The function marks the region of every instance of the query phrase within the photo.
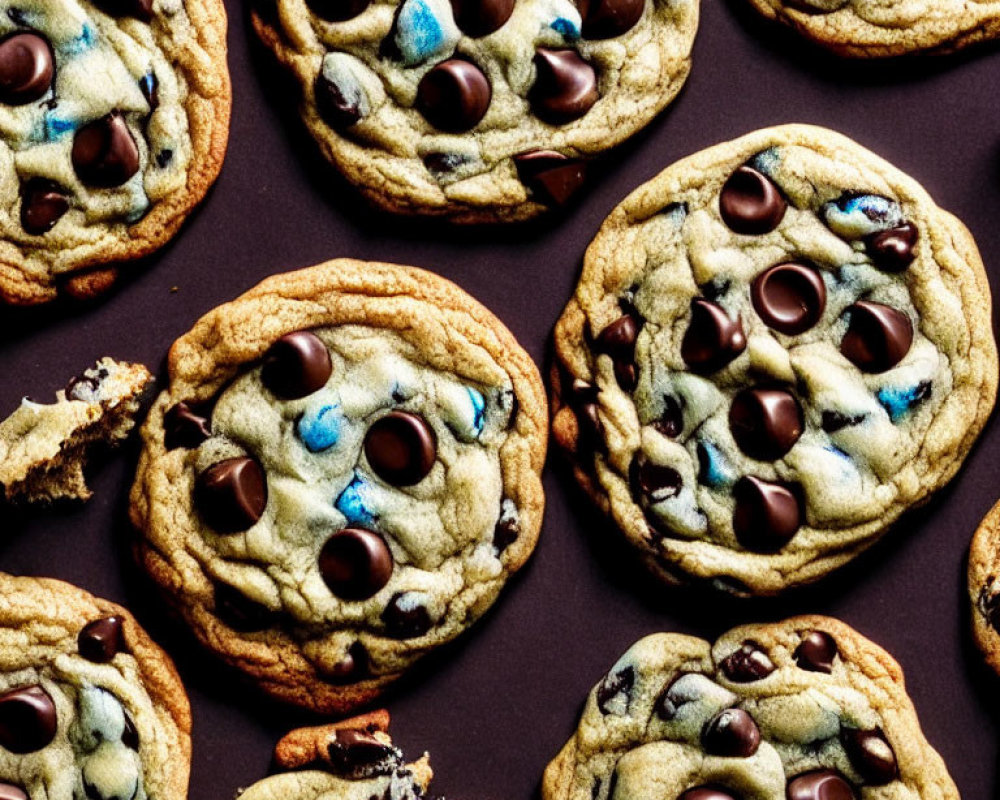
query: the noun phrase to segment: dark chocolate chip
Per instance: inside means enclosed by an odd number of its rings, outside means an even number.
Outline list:
[[[321,71],[317,76],[314,83],[314,94],[317,110],[322,119],[334,130],[343,130],[355,124],[361,117],[361,111],[357,98],[347,98],[337,84],[329,80]]]
[[[681,357],[693,372],[705,374],[722,368],[742,353],[746,347],[746,339],[740,318],[733,321],[722,307],[711,301],[700,298],[692,300],[691,311],[691,320],[682,340],[681,349]]]
[[[47,93],[52,83],[55,71],[53,53],[50,45],[46,39],[34,32],[14,32],[0,40],[0,103],[14,106],[23,105],[38,100]]]
[[[751,298],[753,306],[763,321],[771,328],[788,335],[800,334],[814,326],[822,316],[826,303],[826,288],[822,277],[816,269],[806,264],[791,262],[772,266],[756,277],[751,286]]]
[[[332,361],[325,344],[311,331],[297,331],[284,335],[273,343],[265,355],[261,373],[262,382],[274,395],[287,400],[305,397],[324,387],[332,372]]]
[[[710,785],[708,786],[697,787],[687,790],[678,796],[677,800],[741,800],[741,796],[733,793],[724,788]]]
[[[347,600],[360,600],[370,598],[386,585],[392,575],[394,564],[392,555],[384,539],[377,533],[359,528],[345,528],[332,535],[323,546],[319,556],[319,568],[323,579],[333,594]]]
[[[165,148],[157,153],[155,158],[158,166],[162,169],[166,167],[173,159],[173,150]]]
[[[619,694],[623,692],[626,696],[626,706],[630,700],[635,681],[635,671],[633,667],[629,666],[617,672],[608,674],[597,688],[596,697],[598,707],[603,714],[611,713],[608,704]]]
[[[913,250],[918,239],[918,229],[909,221],[900,226],[872,234],[865,239],[866,251],[877,268],[890,272],[899,272],[907,269],[914,259]]]
[[[215,463],[197,477],[195,491],[195,505],[206,523],[220,533],[233,533],[245,531],[254,525],[262,516],[267,504],[267,482],[263,469],[257,461],[249,457],[235,457]]]
[[[859,301],[848,308],[850,316],[847,330],[841,342],[840,352],[864,372],[873,373],[884,372],[899,363],[906,355],[912,343],[913,329],[910,319],[903,313],[887,305],[866,301]]]
[[[661,695],[656,702],[654,710],[658,717],[665,721],[670,721],[674,719],[680,707],[690,701],[690,698],[682,696],[676,689],[676,685],[679,679],[685,676],[682,674],[673,679]]]
[[[604,39],[616,37],[630,30],[642,16],[645,5],[644,0],[576,0],[582,19],[582,34],[587,39]]]
[[[313,12],[325,20],[337,22],[351,19],[361,14],[370,4],[371,0],[307,0],[307,4]]]
[[[497,30],[505,24],[512,14],[514,8],[515,0],[451,0],[455,22],[462,32],[471,37],[479,37],[487,35]]]
[[[572,158],[552,150],[536,150],[514,155],[514,161],[519,179],[532,193],[533,199],[549,206],[563,206],[583,183],[586,175],[586,162],[577,158]]]
[[[728,679],[737,683],[747,683],[762,679],[774,672],[776,667],[767,654],[755,641],[747,640],[740,647],[720,662],[720,667]]]
[[[368,662],[368,653],[360,642],[354,642],[348,649],[343,658],[324,673],[323,677],[327,680],[334,683],[354,683],[367,672]]]
[[[406,411],[392,411],[374,422],[366,434],[364,442],[364,452],[370,466],[378,476],[393,486],[411,486],[421,481],[431,470],[436,460],[437,442],[435,432],[421,416]]]
[[[16,24],[14,25],[25,26],[29,24],[26,16],[24,10],[16,7],[12,7],[8,9],[7,14],[10,20]]]
[[[76,132],[72,148],[71,159],[75,172],[82,182],[94,187],[111,188],[123,185],[139,171],[140,159],[138,147],[126,122],[119,112],[112,113],[84,126]]]
[[[824,631],[813,630],[804,634],[802,639],[794,654],[798,666],[804,670],[827,673],[832,671],[833,662],[838,653],[838,648],[836,642],[832,636]]]
[[[65,387],[65,394],[68,399],[89,403],[96,402],[95,395],[99,388],[100,384],[97,378],[85,374],[72,377]]]
[[[0,746],[9,751],[18,754],[34,752],[47,746],[54,739],[57,729],[57,713],[53,700],[39,684],[10,690],[0,695]]]
[[[868,417],[864,414],[849,416],[836,411],[826,410],[822,412],[821,425],[823,430],[828,433],[832,433],[840,430],[846,427],[860,424]]]
[[[113,615],[95,620],[89,623],[82,628],[78,636],[78,650],[81,656],[90,661],[97,663],[107,663],[119,652],[124,649],[124,641],[122,632],[123,618],[117,615]]]
[[[803,512],[797,491],[786,485],[767,481],[751,476],[745,476],[736,483],[733,490],[735,505],[733,520],[734,532],[739,543],[749,551],[759,553],[776,553],[795,535],[802,523]]]
[[[741,391],[733,398],[729,414],[729,421],[732,434],[737,444],[743,452],[753,458],[761,460],[774,460],[783,457],[799,439],[803,431],[802,413],[796,398],[787,390],[776,388],[753,388]]]
[[[10,783],[0,782],[0,800],[28,800],[28,796],[24,789],[19,786]]]
[[[501,553],[517,540],[520,534],[520,524],[516,517],[502,517],[497,523],[494,530],[493,544],[498,553]]]
[[[856,795],[851,785],[839,773],[831,769],[821,769],[799,775],[789,781],[786,790],[786,800],[856,800]]]
[[[217,582],[214,586],[214,598],[216,614],[227,626],[238,632],[257,632],[273,626],[280,615],[262,604],[250,599],[232,585]]]
[[[761,738],[760,730],[754,720],[745,710],[731,707],[720,712],[707,723],[702,734],[702,743],[707,753],[715,756],[747,758],[755,754],[759,746]]]
[[[636,364],[632,363],[626,363],[619,361],[615,361],[613,365],[613,369],[616,381],[623,391],[630,392],[634,390],[638,384],[638,368]]]
[[[470,130],[476,126],[486,113],[490,104],[492,92],[488,78],[478,66],[464,59],[452,58],[438,64],[425,74],[418,85],[416,103],[418,109],[431,125],[440,130],[450,132],[462,132]]]
[[[94,0],[95,4],[103,11],[111,16],[118,17],[131,16],[145,22],[151,21],[153,0]]]
[[[20,217],[22,228],[30,235],[43,235],[53,228],[58,221],[69,209],[69,195],[60,185],[43,178],[32,178],[24,184],[21,191],[22,199]]]
[[[760,172],[748,166],[740,166],[729,178],[724,185],[720,194],[719,203],[721,216],[729,228],[738,233],[752,235],[760,235],[774,230],[782,220],[788,205],[772,180]]]
[[[867,783],[875,785],[884,785],[896,779],[898,775],[897,761],[893,750],[881,729],[863,730],[843,728],[840,734],[841,741],[852,765]]]
[[[391,773],[399,761],[399,753],[395,748],[380,741],[368,731],[357,729],[342,729],[336,731],[335,738],[327,747],[329,762],[335,771],[348,776],[370,776]]]
[[[679,472],[670,466],[660,465],[653,462],[640,452],[634,457],[630,469],[630,480],[634,492],[641,493],[653,504],[677,495],[683,485],[683,479]]]
[[[598,352],[612,356],[616,380],[624,391],[632,391],[637,384],[637,367],[634,361],[635,344],[639,331],[640,323],[635,316],[626,314],[604,328],[595,340],[595,348]]]
[[[158,89],[159,85],[158,80],[154,72],[149,72],[139,79],[138,83],[139,87],[149,106],[151,111],[155,110],[159,104]]]
[[[167,449],[171,450],[179,448],[192,449],[197,447],[211,436],[210,422],[208,418],[196,412],[187,402],[181,401],[169,409],[164,415],[164,442]]]
[[[676,438],[683,430],[683,412],[680,403],[673,396],[667,395],[664,398],[664,410],[660,417],[651,424],[658,432],[669,438]]]
[[[528,95],[528,99],[536,116],[549,123],[559,125],[581,118],[599,99],[595,69],[574,50],[567,49],[557,50],[538,48],[535,55],[536,79]]]
[[[405,609],[404,593],[397,593],[392,597],[382,614],[381,618],[386,628],[386,633],[391,637],[397,639],[410,639],[424,635],[432,626],[432,621],[425,606],[417,604]]]
[[[124,717],[124,727],[121,737],[121,741],[125,746],[134,751],[138,752],[140,744],[140,740],[138,731],[133,720],[129,714],[125,712]]]

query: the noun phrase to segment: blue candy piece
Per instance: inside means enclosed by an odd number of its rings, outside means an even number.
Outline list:
[[[76,127],[76,121],[47,114],[44,119],[45,132],[44,137],[44,141],[54,141],[59,139],[69,133],[74,131]]]
[[[572,42],[578,40],[581,35],[580,29],[575,21],[562,17],[558,17],[550,23],[550,27],[562,35],[568,42]]]
[[[296,424],[296,432],[299,438],[310,452],[317,453],[328,449],[335,445],[339,438],[342,419],[337,404],[324,403],[313,407],[306,411]]]
[[[903,220],[902,212],[898,203],[882,196],[869,194],[845,194],[836,200],[825,204],[820,211],[820,216],[828,227],[837,234],[849,240],[857,239],[879,231],[895,227],[901,224]]]
[[[401,54],[406,65],[414,65],[440,55],[444,55],[454,47],[461,35],[452,18],[449,0],[416,0],[405,0],[397,18],[394,41]]]
[[[910,410],[928,397],[931,392],[931,381],[923,381],[915,386],[907,388],[887,387],[880,389],[877,394],[877,399],[886,411],[894,424],[899,422]]]
[[[349,524],[367,526],[373,525],[378,515],[369,509],[369,485],[360,478],[356,476],[352,481],[342,492],[335,502],[335,506],[344,516]]]
[[[699,462],[699,481],[711,488],[723,488],[731,484],[732,480],[724,457],[720,450],[710,442],[698,442],[697,451]]]
[[[484,425],[485,400],[482,394],[477,390],[471,387],[466,387],[471,402],[473,407],[473,414],[472,431],[474,437],[478,437],[482,432]]]

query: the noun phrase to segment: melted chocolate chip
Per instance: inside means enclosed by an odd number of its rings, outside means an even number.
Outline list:
[[[645,5],[644,0],[576,0],[583,21],[582,34],[587,39],[604,39],[616,37],[630,30],[642,16]]]
[[[651,502],[655,503],[676,495],[683,486],[683,479],[679,472],[671,467],[657,464],[649,460],[641,451],[633,459],[630,469],[630,478],[633,489],[636,493],[641,493]]]
[[[74,171],[84,184],[101,188],[111,188],[121,186],[138,172],[140,155],[135,140],[124,119],[118,111],[112,113],[81,128],[75,134],[71,155]]]
[[[692,301],[691,310],[691,320],[682,340],[681,349],[681,356],[692,372],[703,374],[713,372],[722,368],[742,353],[746,347],[746,340],[740,318],[734,322],[723,308],[717,304],[708,300],[697,298]]]
[[[360,600],[370,598],[386,585],[392,575],[394,564],[392,555],[385,541],[379,534],[361,528],[345,528],[332,535],[323,546],[319,556],[319,567],[323,580],[333,594],[346,600]]]
[[[167,449],[171,450],[179,448],[192,449],[197,447],[211,436],[210,422],[208,418],[196,412],[187,402],[182,401],[169,409],[164,415],[164,443]]]
[[[487,35],[497,30],[505,24],[512,14],[514,8],[515,0],[451,0],[454,17],[456,23],[463,33],[471,37],[479,37]]]
[[[214,600],[216,614],[226,625],[236,631],[245,633],[261,631],[274,625],[279,615],[262,604],[250,599],[233,586],[217,582],[214,586]]]
[[[391,599],[384,610],[381,618],[386,628],[386,633],[391,637],[397,639],[410,639],[424,635],[431,627],[433,623],[427,610],[423,605],[412,605],[405,602],[405,596],[401,593],[397,593]]]
[[[908,268],[914,258],[913,250],[918,238],[918,229],[912,223],[908,222],[895,228],[878,232],[869,236],[865,240],[866,251],[877,268],[890,272],[900,272]]]
[[[21,225],[25,232],[32,235],[43,235],[53,228],[58,221],[69,209],[69,197],[65,190],[57,184],[49,180],[41,178],[32,178],[24,184],[21,191],[22,197],[20,216]]]
[[[373,422],[365,437],[364,451],[369,464],[377,475],[391,485],[400,487],[413,485],[421,481],[431,470],[436,460],[437,442],[435,432],[422,417],[406,411],[393,411]]]
[[[864,372],[871,373],[884,372],[899,363],[906,355],[912,343],[913,328],[909,318],[901,312],[887,305],[866,301],[859,301],[848,308],[850,320],[840,348],[842,354]]]
[[[336,731],[335,738],[327,747],[329,762],[335,771],[345,775],[354,775],[361,773],[366,775],[389,774],[395,766],[398,759],[395,749],[379,740],[368,731],[356,729],[342,729]]]
[[[314,96],[317,110],[322,119],[334,130],[343,130],[355,124],[361,117],[361,110],[359,105],[358,98],[349,98],[345,96],[339,85],[329,80],[321,71],[317,76],[313,84]]]
[[[680,707],[691,700],[690,698],[682,696],[681,692],[677,690],[677,683],[685,674],[676,676],[657,700],[654,710],[658,717],[665,721],[670,721],[674,719]]]
[[[814,630],[805,633],[794,654],[797,665],[802,669],[810,671],[828,673],[832,671],[833,662],[838,653],[838,648],[835,640],[831,635],[822,631]]]
[[[731,793],[723,787],[709,786],[697,787],[687,790],[678,796],[677,800],[741,800],[739,795]]]
[[[732,434],[741,450],[750,457],[761,460],[774,460],[783,457],[799,439],[803,431],[802,413],[796,398],[788,390],[773,388],[744,389],[733,399],[729,415],[729,421]]]
[[[762,679],[774,672],[776,667],[764,650],[755,641],[747,640],[740,647],[720,662],[720,666],[727,679],[737,683],[747,683]]]
[[[626,697],[626,706],[630,700],[635,681],[635,671],[633,667],[629,666],[615,673],[609,673],[597,688],[596,697],[598,707],[604,715],[610,713],[609,703],[619,694],[624,693]]]
[[[533,199],[549,206],[563,206],[583,183],[586,173],[586,162],[577,158],[572,158],[552,150],[536,150],[514,155],[514,161],[519,179],[532,193]]]
[[[46,94],[51,86],[55,71],[52,49],[47,40],[38,34],[30,32],[14,32],[0,40],[0,103],[14,106],[23,105],[38,100]]]
[[[667,395],[664,398],[664,410],[660,417],[651,424],[660,433],[669,438],[676,438],[683,430],[683,412],[680,404],[673,396]]]
[[[153,0],[94,0],[95,4],[103,11],[111,16],[118,17],[131,16],[145,22],[151,21]]]
[[[748,166],[740,166],[730,177],[724,185],[720,194],[719,203],[721,216],[729,228],[738,233],[752,235],[760,235],[774,230],[782,221],[787,205],[778,188],[770,178]]]
[[[893,750],[881,729],[863,730],[845,728],[841,730],[841,741],[852,765],[867,783],[875,785],[883,785],[895,780],[898,775],[897,761]]]
[[[856,796],[852,787],[839,773],[831,769],[821,769],[797,776],[788,782],[786,792],[786,800],[856,800]]]
[[[348,649],[343,658],[322,676],[327,680],[334,683],[354,683],[367,672],[368,662],[368,653],[360,642],[354,642]]]
[[[822,412],[821,422],[821,426],[824,431],[828,433],[833,433],[846,427],[860,424],[866,419],[867,415],[863,414],[848,416],[836,411],[826,410]]]
[[[19,786],[10,783],[0,782],[0,800],[28,800],[28,796],[24,789]]]
[[[195,504],[202,517],[209,526],[221,533],[233,533],[245,531],[254,525],[262,516],[267,504],[267,483],[263,469],[258,462],[249,457],[235,457],[215,463],[197,477],[195,489]]]
[[[488,111],[493,91],[488,78],[478,66],[463,59],[453,58],[438,64],[425,74],[418,85],[416,103],[418,109],[431,125],[440,130],[450,132],[463,132],[473,129]]]
[[[812,327],[820,320],[826,304],[826,287],[820,274],[814,267],[795,262],[790,262],[771,267],[756,277],[751,286],[751,297],[752,303],[759,316],[769,327],[788,335],[800,334]]]
[[[803,514],[798,493],[788,486],[763,480],[752,476],[745,476],[737,482],[733,490],[735,505],[733,520],[734,532],[739,543],[749,551],[759,553],[775,553],[791,540],[801,525]]]
[[[125,712],[124,717],[124,727],[121,737],[121,741],[125,746],[134,751],[138,752],[140,744],[140,740],[138,731],[133,720],[129,714]]]
[[[595,69],[574,50],[554,50],[539,47],[534,58],[537,74],[536,80],[528,95],[528,99],[536,116],[551,124],[560,125],[582,117],[599,99]]]
[[[47,746],[55,736],[57,728],[57,712],[51,697],[39,684],[10,690],[0,695],[0,746],[13,753],[23,754],[37,751]]]
[[[635,346],[639,331],[640,323],[633,315],[624,315],[604,328],[595,341],[595,348],[598,352],[612,356],[616,380],[624,391],[632,391],[637,383],[637,367],[634,362]]]
[[[92,662],[99,663],[107,663],[119,652],[124,649],[124,641],[122,633],[123,617],[113,615],[93,621],[83,627],[78,636],[78,650],[81,656]]]
[[[371,0],[306,0],[307,4],[312,11],[323,19],[336,22],[351,19],[361,14],[370,4]]]
[[[494,528],[493,545],[497,552],[501,553],[517,540],[520,534],[520,525],[518,521],[515,517],[506,517],[499,520]]]
[[[754,755],[759,747],[761,736],[759,728],[751,716],[743,709],[731,708],[720,712],[707,723],[702,734],[702,744],[708,754],[717,756],[746,758]]]
[[[284,335],[273,343],[265,355],[260,377],[267,389],[282,399],[298,399],[308,396],[324,386],[332,373],[332,361],[326,346],[319,337],[309,331],[297,331]]]

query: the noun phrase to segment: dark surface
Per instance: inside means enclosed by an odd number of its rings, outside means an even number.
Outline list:
[[[870,63],[837,61],[759,22],[738,1],[704,0],[691,81],[669,111],[608,160],[580,204],[562,221],[516,230],[456,230],[366,213],[351,190],[323,167],[294,115],[286,82],[252,39],[242,2],[226,0],[232,12],[230,46],[236,97],[229,154],[216,188],[173,245],[100,304],[24,314],[0,309],[0,414],[13,410],[23,394],[45,400],[72,375],[102,355],[139,360],[161,370],[168,345],[204,312],[276,272],[342,256],[392,260],[430,268],[454,280],[496,312],[540,363],[546,358],[551,327],[571,293],[586,245],[612,207],[629,191],[681,156],[769,124],[798,121],[828,124],[878,152],[923,183],[939,203],[967,222],[976,237],[996,291],[1000,274],[1000,120],[996,100],[1000,58],[994,47],[942,59]],[[864,557],[817,586],[768,603],[704,601],[645,582],[554,457],[545,479],[549,505],[537,554],[487,617],[459,643],[431,658],[387,698],[396,738],[413,757],[428,749],[437,775],[432,789],[456,800],[532,800],[544,767],[574,729],[583,698],[620,653],[643,634],[667,629],[713,636],[735,623],[816,611],[838,616],[884,646],[901,662],[927,736],[945,759],[966,800],[997,797],[997,679],[982,666],[968,631],[963,562],[973,529],[1000,493],[995,476],[1000,433],[993,423],[953,484]],[[0,568],[14,573],[55,575],[128,605],[175,658],[191,694],[195,724],[191,800],[225,800],[266,773],[274,741],[303,717],[270,707],[218,669],[154,603],[149,585],[130,560],[126,500],[135,451],[107,462],[94,479],[95,498],[85,507],[16,517],[0,514]]]

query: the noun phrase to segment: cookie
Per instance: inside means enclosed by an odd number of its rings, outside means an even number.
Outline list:
[[[767,19],[780,21],[811,41],[842,56],[855,57],[886,57],[918,52],[949,53],[972,44],[1000,37],[1000,3],[987,1],[965,2],[961,0],[888,0],[881,2],[866,0],[749,0],[752,6]]]
[[[318,800],[335,797],[341,800],[368,800],[373,797],[397,800],[420,800],[424,797],[433,774],[426,754],[416,762],[407,764],[388,734],[389,714],[382,709],[366,715],[327,725],[293,731],[280,741],[275,750],[274,762],[279,769],[290,771],[268,777],[252,785],[239,795],[240,800]]]
[[[658,576],[669,583],[700,581],[737,594],[771,594],[818,578],[869,547],[905,511],[923,502],[955,474],[994,406],[998,357],[992,333],[989,286],[969,231],[910,178],[843,136],[820,128],[795,125],[762,130],[679,161],[630,195],[607,219],[586,254],[582,277],[555,330],[554,438],[571,453],[580,484],[610,515]]]
[[[0,3],[0,242],[0,302],[32,304],[53,300],[60,293],[85,298],[101,293],[114,284],[119,262],[144,256],[168,242],[217,177],[226,147],[230,108],[230,86],[226,62],[226,17],[221,0],[27,0]]]
[[[156,401],[142,432],[144,447],[132,496],[132,518],[139,531],[139,560],[204,644],[279,700],[325,712],[344,712],[370,700],[426,652],[458,636],[491,605],[510,576],[525,563],[537,540],[544,503],[540,479],[547,439],[545,397],[535,365],[499,321],[458,287],[430,273],[411,268],[343,259],[270,278],[235,301],[211,311],[170,348],[168,387]]]
[[[155,645],[126,610],[60,581],[0,575],[0,748],[0,795],[11,800],[46,797],[52,800],[185,800],[190,761],[190,713],[187,697],[169,657]]]
[[[92,494],[85,481],[84,468],[91,451],[96,448],[114,446],[125,440],[134,426],[143,396],[154,379],[144,365],[121,362],[105,357],[81,375],[72,379],[64,390],[58,391],[54,404],[41,404],[25,398],[18,409],[0,423],[0,497],[12,503],[52,502],[62,500],[87,501]]]
[[[715,643],[680,634],[655,634],[642,639],[626,652],[588,696],[577,731],[544,772],[542,800],[785,800],[855,800],[871,797],[917,800],[958,800],[959,794],[942,760],[925,739],[905,688],[901,669],[889,654],[840,621],[820,616],[803,616],[772,624],[746,625],[724,633]]]
[[[1000,673],[1000,512],[1000,502],[990,510],[982,521],[972,540],[968,565],[968,589],[972,612],[974,638],[992,668]]]
[[[258,0],[253,20],[259,36],[300,84],[302,118],[326,158],[376,206],[397,213],[436,215],[460,222],[522,221],[564,204],[584,181],[587,161],[642,129],[678,92],[687,76],[698,17],[698,0],[355,0]]]

